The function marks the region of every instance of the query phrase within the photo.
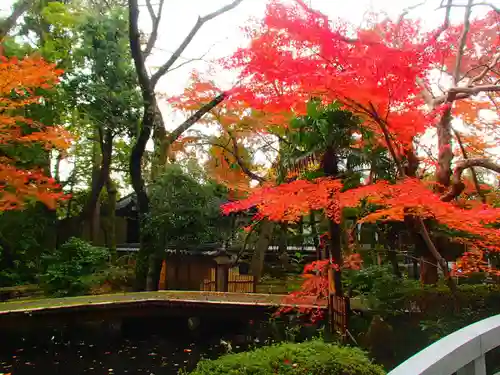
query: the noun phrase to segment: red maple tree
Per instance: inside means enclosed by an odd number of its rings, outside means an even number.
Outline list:
[[[0,211],[6,210],[19,209],[28,201],[38,200],[42,202],[51,208],[55,208],[57,200],[63,197],[59,184],[38,168],[24,168],[19,165],[30,160],[20,160],[15,151],[18,147],[42,146],[47,151],[54,149],[65,149],[68,145],[69,139],[68,134],[59,126],[46,126],[23,116],[23,109],[30,105],[35,105],[41,103],[43,98],[38,91],[52,88],[57,83],[61,73],[54,66],[38,58],[26,58],[21,60],[0,56],[0,202]]]
[[[356,206],[360,198],[367,197],[378,205],[379,209],[362,220],[369,221],[402,220],[412,214],[426,235],[425,221],[431,221],[457,231],[454,240],[469,244],[474,253],[479,254],[484,250],[499,251],[500,231],[493,225],[499,222],[499,211],[484,202],[477,202],[462,194],[466,185],[461,177],[464,170],[478,166],[500,172],[500,166],[471,150],[479,141],[462,142],[455,130],[463,154],[453,170],[453,140],[452,115],[495,133],[499,119],[477,125],[478,110],[488,110],[498,115],[500,40],[498,27],[498,14],[492,10],[480,19],[471,19],[471,6],[466,6],[464,23],[454,25],[450,24],[451,1],[446,8],[443,24],[430,32],[422,30],[418,21],[406,19],[403,14],[397,21],[386,19],[361,29],[342,20],[333,20],[306,5],[304,1],[296,0],[293,4],[271,1],[262,22],[246,29],[251,43],[224,61],[226,67],[240,71],[241,86],[233,92],[232,99],[264,113],[275,120],[273,125],[286,126],[287,114],[306,115],[307,100],[318,97],[324,102],[340,101],[349,110],[363,119],[363,126],[373,130],[397,164],[400,181],[394,185],[382,182],[340,194],[338,181],[323,179],[312,181],[297,181],[275,187],[261,187],[245,200],[227,205],[223,209],[228,212],[256,206],[260,214],[275,220],[294,220],[313,209],[324,209],[328,217],[332,215],[330,192],[335,191],[336,213],[343,207]],[[436,183],[430,187],[418,177],[419,160],[415,154],[416,139],[429,129],[436,129],[438,154],[434,163]],[[430,75],[438,70],[452,82],[437,96],[433,91]],[[464,255],[472,263],[481,256]],[[485,269],[483,262],[475,262],[481,269]]]

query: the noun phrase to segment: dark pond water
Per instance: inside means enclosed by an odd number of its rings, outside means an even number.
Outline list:
[[[215,358],[227,352],[229,343],[233,352],[241,351],[253,346],[265,343],[269,334],[253,327],[253,322],[223,321],[202,322],[197,328],[189,327],[186,318],[166,321],[149,320],[145,322],[136,320],[125,323],[118,329],[110,329],[108,324],[103,323],[69,328],[45,329],[38,328],[6,333],[2,333],[0,352],[0,374],[25,375],[38,375],[42,374],[59,375],[105,374],[110,375],[134,374],[165,375],[177,374],[181,368],[188,371],[193,370],[200,358]]]

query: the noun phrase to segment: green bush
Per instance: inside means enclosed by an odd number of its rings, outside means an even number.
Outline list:
[[[121,264],[116,265],[112,265],[97,273],[93,274],[94,280],[90,282],[92,285],[91,294],[105,294],[119,291],[122,292],[132,291],[133,289],[135,278],[135,270],[133,265]]]
[[[287,374],[330,375],[380,375],[385,373],[381,367],[372,363],[360,349],[329,344],[317,340],[301,343],[287,343],[260,348],[252,351],[226,355],[214,360],[204,360],[198,363],[197,367],[190,375],[215,375],[219,374],[230,375],[248,374],[257,375]]]
[[[41,286],[47,294],[58,296],[66,296],[87,294],[94,287],[101,284],[105,279],[107,275],[103,272],[106,268],[110,253],[104,248],[94,246],[80,239],[75,238],[71,238],[51,255],[44,257],[44,261],[47,265],[45,273],[40,276]]]
[[[372,348],[381,346],[388,347],[387,342],[392,341],[392,359],[388,360],[379,356],[372,350],[371,355],[389,368],[421,350],[433,342],[463,327],[498,313],[500,309],[500,285],[479,283],[485,275],[476,275],[472,278],[461,281],[466,283],[457,286],[456,295],[452,294],[448,286],[441,284],[434,286],[422,286],[418,281],[394,276],[390,267],[373,265],[358,271],[343,272],[343,281],[351,296],[361,297],[364,305],[370,309],[362,314],[352,315],[350,322],[351,332],[365,348]],[[391,332],[374,339],[368,335],[373,315],[379,315],[391,328]]]
[[[420,288],[420,282],[406,278],[399,278],[394,275],[391,266],[386,266],[373,265],[357,270],[350,270],[343,273],[343,282],[351,297],[361,297],[365,305],[370,308],[383,311],[394,309],[393,303],[401,299],[406,300],[408,290],[415,290]]]

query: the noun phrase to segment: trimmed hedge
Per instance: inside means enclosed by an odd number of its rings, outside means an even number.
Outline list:
[[[329,344],[319,340],[315,340],[302,343],[284,343],[235,354],[229,354],[214,360],[202,360],[190,375],[216,375],[220,374],[229,375],[270,375],[274,374],[289,375],[381,375],[386,373],[381,367],[372,363],[361,349]]]

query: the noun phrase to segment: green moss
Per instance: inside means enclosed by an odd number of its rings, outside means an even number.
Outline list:
[[[230,375],[249,374],[256,375],[279,374],[300,375],[381,375],[386,373],[381,367],[372,363],[360,349],[329,344],[319,340],[315,340],[302,343],[287,343],[260,348],[252,351],[226,355],[214,360],[202,360],[190,375],[215,375],[219,374]]]

